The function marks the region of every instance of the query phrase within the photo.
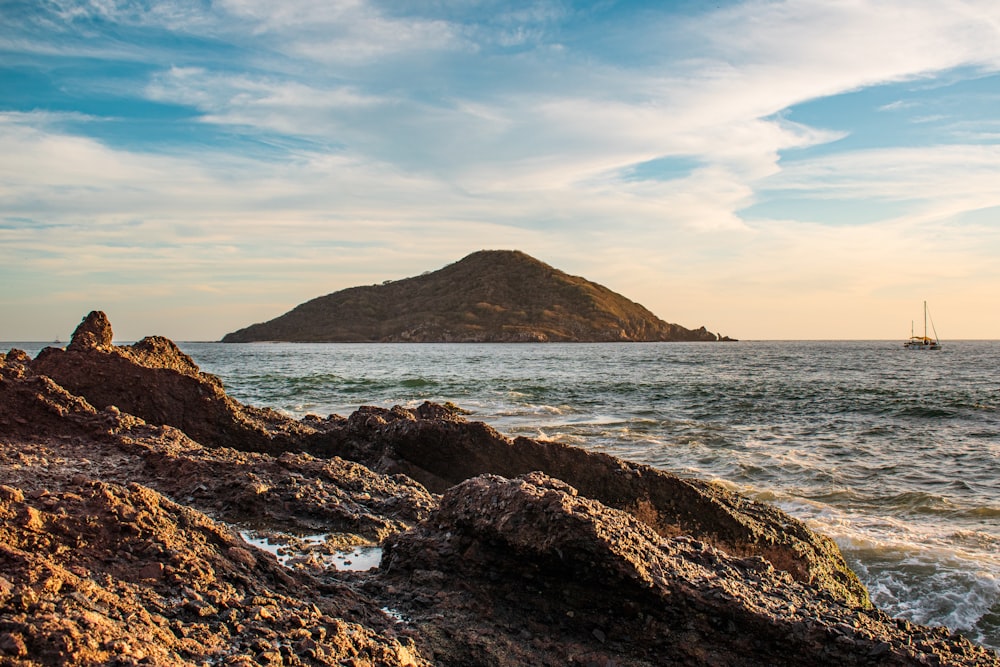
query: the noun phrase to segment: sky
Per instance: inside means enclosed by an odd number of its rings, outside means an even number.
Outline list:
[[[1000,4],[996,0],[572,1],[186,0],[0,0],[0,341],[64,340],[89,310],[105,310],[120,341],[161,334],[179,341],[214,340],[251,323],[268,320],[317,295],[434,271],[480,249],[518,249],[573,275],[596,281],[646,306],[664,320],[744,339],[905,339],[914,320],[920,334],[925,299],[941,339],[1000,339]]]

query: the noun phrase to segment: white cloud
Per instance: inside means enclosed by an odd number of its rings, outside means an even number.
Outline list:
[[[356,64],[382,58],[415,52],[435,51],[452,48],[462,41],[448,22],[411,17],[396,19],[379,11],[374,4],[360,0],[300,0],[296,2],[278,3],[261,0],[226,0],[219,5],[230,14],[251,23],[253,33],[267,40],[274,50],[303,57],[326,64],[344,63]]]
[[[919,202],[928,211],[939,217],[945,217],[969,210],[1000,205],[1000,188],[996,188],[996,179],[1000,169],[1000,147],[993,145],[946,145],[930,147],[878,149],[855,151],[799,162],[786,166],[780,174],[767,182],[764,187],[807,193],[819,199],[826,198],[905,201]]]
[[[818,313],[817,294],[844,311],[855,301],[980,275],[980,284],[1000,288],[986,258],[998,253],[997,236],[965,221],[966,212],[1000,205],[994,184],[1000,161],[996,147],[955,145],[846,152],[792,162],[779,159],[783,152],[832,142],[845,134],[791,122],[780,113],[797,103],[885,82],[917,79],[954,67],[1000,68],[1000,6],[991,2],[752,2],[688,19],[673,16],[659,24],[646,12],[641,26],[619,18],[597,42],[563,39],[554,28],[563,17],[556,5],[543,5],[538,13],[471,20],[468,7],[446,7],[434,16],[395,16],[361,0],[287,3],[243,0],[156,3],[147,13],[126,0],[57,3],[62,35],[80,33],[89,16],[139,29],[154,26],[221,46],[201,63],[182,53],[137,88],[151,101],[197,109],[200,121],[247,140],[227,149],[168,143],[158,154],[114,146],[62,129],[91,119],[38,113],[0,115],[0,193],[6,217],[39,221],[0,227],[4,261],[27,271],[70,279],[79,293],[113,284],[105,269],[139,288],[231,294],[238,301],[266,291],[266,307],[289,306],[320,291],[420,273],[482,247],[516,247],[624,292],[670,320],[751,336],[756,332],[741,322],[759,319],[742,304],[756,303],[774,326],[755,335],[810,335],[821,324],[796,322],[783,310]],[[813,198],[906,201],[908,217],[839,227],[798,220],[742,220],[738,213],[760,197],[791,193]],[[671,180],[624,178],[631,166],[666,156],[689,157],[696,168]],[[169,45],[124,43],[101,48],[100,57],[170,62]],[[245,323],[249,310],[243,304],[214,318],[215,336]],[[21,51],[64,53],[95,48],[82,39],[69,46],[51,42]],[[285,152],[243,152],[254,141],[285,146]],[[983,141],[995,127],[963,127],[970,139]],[[718,312],[740,315],[718,323]],[[880,110],[901,110],[903,100]]]

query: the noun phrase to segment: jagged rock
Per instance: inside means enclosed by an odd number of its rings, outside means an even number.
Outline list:
[[[511,440],[482,423],[465,421],[452,410],[426,404],[414,410],[362,408],[344,422],[335,419],[296,421],[269,411],[248,408],[226,396],[219,378],[200,372],[196,364],[167,339],[153,337],[127,347],[62,350],[47,347],[30,366],[35,373],[44,374],[96,406],[112,405],[149,422],[174,426],[202,444],[277,454],[289,450],[352,459],[387,474],[404,473],[436,493],[480,473],[495,473],[511,478],[537,469],[572,484],[585,495],[638,516],[663,535],[691,534],[735,555],[761,555],[802,582],[816,583],[841,600],[868,606],[868,595],[833,543],[773,507],[754,503],[711,484],[679,478],[659,470],[558,444],[522,438]],[[247,493],[238,505],[249,508],[269,508],[266,494]],[[87,320],[107,321],[91,313]],[[386,526],[383,536],[394,529]]]
[[[305,424],[270,410],[243,405],[227,396],[220,380],[211,374],[201,372],[192,359],[180,351],[173,342],[161,337],[148,337],[130,346],[110,346],[110,324],[103,313],[96,311],[88,315],[66,350],[49,347],[41,351],[30,366],[35,373],[47,376],[70,392],[83,397],[98,409],[112,406],[154,424],[175,426],[203,445],[232,447],[240,450],[278,453],[301,447],[305,436],[316,432],[321,423]],[[98,336],[109,344],[91,345],[91,341]]]
[[[689,537],[664,538],[635,517],[579,495],[571,486],[536,472],[515,480],[489,475],[471,479],[447,491],[437,512],[416,528],[390,541],[383,557],[382,581],[371,588],[415,591],[396,606],[429,639],[437,665],[575,664],[622,665],[781,665],[811,667],[818,665],[995,665],[995,655],[945,631],[922,629],[910,633],[880,611],[839,604],[810,586],[795,582],[760,558],[736,558]],[[433,590],[420,596],[420,586]]]
[[[112,346],[113,334],[110,322],[105,313],[98,311],[91,311],[75,329],[68,348],[74,350],[97,349],[105,349]]]
[[[801,522],[774,507],[749,500],[715,485],[698,480],[680,478],[661,470],[554,442],[545,442],[521,437],[511,440],[481,422],[467,422],[460,416],[427,403],[414,410],[363,408],[348,419],[349,436],[339,445],[343,454],[388,473],[403,472],[437,493],[478,474],[493,473],[511,478],[536,470],[569,483],[585,496],[630,513],[664,536],[687,535],[702,540],[735,556],[763,556],[775,567],[790,573],[796,580],[821,587],[838,599],[858,606],[871,606],[866,589],[849,568],[833,541],[810,530]]]
[[[15,350],[0,356],[0,664],[152,664],[557,665],[921,665],[997,665],[997,655],[941,630],[896,621],[873,609],[833,543],[779,511],[708,484],[555,443],[506,438],[484,424],[466,421],[455,408],[427,403],[414,409],[361,408],[349,417],[292,419],[239,404],[167,339],[152,337],[126,348],[105,344],[111,327],[94,326],[66,351],[47,349],[34,360]],[[282,568],[271,557],[250,547],[214,519],[307,531],[337,531],[345,544],[387,540],[383,569],[364,573]]]
[[[256,523],[269,520],[287,529],[348,533],[376,543],[426,517],[435,501],[420,484],[402,476],[390,477],[339,457],[317,458],[306,453],[286,452],[277,457],[222,447],[205,448],[175,428],[151,425],[117,409],[98,411],[84,399],[67,392],[48,377],[34,374],[27,366],[0,365],[0,442],[15,437],[22,443],[16,450],[0,448],[0,466],[4,467],[8,481],[15,481],[23,488],[58,486],[75,477],[121,482],[138,481],[227,521]],[[49,478],[49,467],[61,470],[62,480]]]
[[[21,350],[15,348],[10,350],[7,354],[0,353],[0,367],[7,365],[13,366],[16,365],[25,365],[30,363],[31,359],[27,353]]]

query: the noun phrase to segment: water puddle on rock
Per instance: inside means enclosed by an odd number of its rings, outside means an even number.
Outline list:
[[[411,621],[403,613],[395,609],[388,607],[382,607],[381,611],[389,617],[396,623],[408,623]]]
[[[240,535],[248,544],[273,554],[281,564],[288,568],[311,569],[327,569],[331,568],[341,571],[366,571],[379,567],[383,550],[379,546],[368,544],[356,545],[345,545],[341,535],[333,534],[295,535],[247,530],[240,530]]]

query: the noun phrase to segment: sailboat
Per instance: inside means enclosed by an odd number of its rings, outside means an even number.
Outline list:
[[[924,300],[924,332],[923,336],[916,336],[913,330],[913,323],[911,320],[911,337],[902,345],[907,349],[930,350],[939,350],[941,348],[932,319],[931,326],[934,335],[933,339],[927,335],[927,324],[929,317],[927,304]]]

